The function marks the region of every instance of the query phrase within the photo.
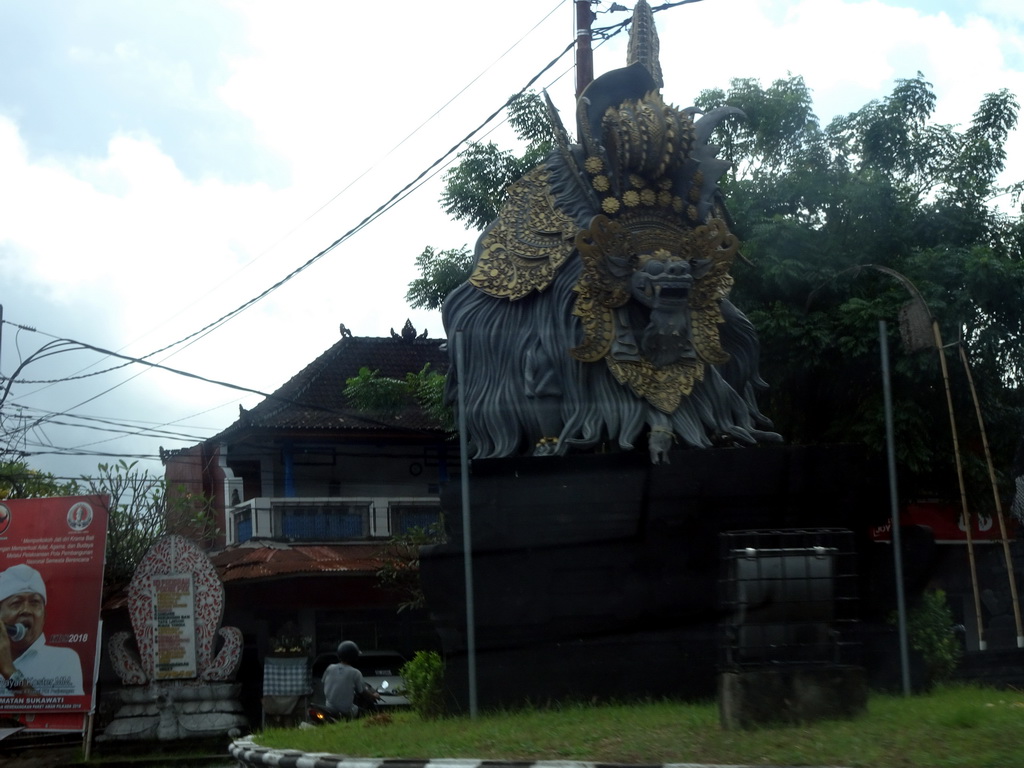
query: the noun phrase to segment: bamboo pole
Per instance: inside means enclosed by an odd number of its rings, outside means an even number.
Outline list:
[[[953,442],[956,468],[960,494],[963,526],[965,531],[978,634],[979,650],[987,650],[987,644],[984,638],[984,631],[971,524],[958,437],[952,398],[949,375],[938,321],[932,317],[932,328],[934,340],[939,356],[947,403]]]
[[[953,404],[948,369],[938,322],[931,313],[923,297],[914,284],[904,275],[888,267],[874,264],[866,264],[849,268],[842,273],[852,272],[856,274],[863,268],[871,268],[895,278],[906,288],[913,298],[918,311],[923,313],[930,322],[933,338],[932,342],[938,352],[946,397],[954,449],[955,462],[961,501],[961,518],[965,532],[978,634],[979,649],[983,651],[987,649],[982,618],[980,597],[969,512]],[[913,348],[927,347],[927,341],[918,346],[913,344]],[[817,291],[808,298],[808,308]],[[1018,645],[1022,641],[1018,637]]]
[[[1012,559],[1004,516],[997,485],[994,467],[989,446],[983,417],[965,347],[962,340],[959,345],[960,356],[968,381],[975,409],[982,441],[999,528],[1015,621],[1017,648],[1024,648],[1024,631]]]

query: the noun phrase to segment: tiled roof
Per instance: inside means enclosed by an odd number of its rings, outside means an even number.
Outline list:
[[[223,583],[273,579],[280,577],[315,576],[327,574],[361,576],[373,575],[380,568],[382,548],[381,544],[295,544],[254,539],[209,556]],[[128,608],[128,589],[122,589],[104,602],[103,611],[112,611]]]
[[[253,429],[389,431],[394,429],[438,433],[440,426],[413,403],[397,414],[373,414],[352,408],[344,394],[347,379],[355,377],[364,366],[386,377],[404,379],[407,373],[420,372],[428,363],[431,370],[444,374],[448,369],[448,356],[443,339],[418,338],[408,322],[404,331],[389,338],[343,336],[340,340],[294,376],[269,397],[250,410],[242,410],[238,421],[213,440],[220,439],[240,430]]]
[[[271,541],[251,540],[209,556],[224,583],[275,578],[275,577],[332,574],[365,575],[375,573],[380,566],[381,544],[291,544]]]

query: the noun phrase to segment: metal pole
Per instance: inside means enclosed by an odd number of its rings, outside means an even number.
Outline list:
[[[464,359],[464,339],[462,330],[457,330],[455,335],[456,353],[456,372],[458,387],[458,418],[459,424],[461,489],[466,611],[466,630],[469,700],[471,718],[476,718],[478,710],[474,596],[473,592],[472,543],[470,523],[470,511],[468,441],[466,422]]]
[[[880,319],[879,327],[888,464],[892,533],[892,542],[896,585],[898,628],[903,696],[909,696],[911,692],[906,608],[904,590],[900,521],[896,474],[895,449],[891,388],[889,366],[889,357],[886,322]]]
[[[1015,575],[1003,511],[996,481],[995,471],[987,438],[987,434],[980,406],[964,343],[962,338],[959,347],[960,356],[965,372],[974,404],[990,481],[999,528],[1015,621],[1018,648],[1024,648],[1024,629],[1022,625],[1021,609],[1017,591]]]
[[[83,734],[83,754],[84,760],[88,762],[91,757],[94,729],[94,712],[90,712],[86,715],[85,728]]]

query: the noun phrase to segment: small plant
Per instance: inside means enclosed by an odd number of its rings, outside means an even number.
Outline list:
[[[939,682],[948,679],[957,667],[963,651],[953,631],[954,621],[944,590],[932,590],[924,593],[920,603],[909,612],[907,627],[909,641],[912,648],[922,654],[930,682]]]
[[[406,686],[406,692],[414,711],[423,719],[429,720],[441,717],[445,714],[444,687],[444,663],[439,653],[435,651],[419,651],[401,668]]]

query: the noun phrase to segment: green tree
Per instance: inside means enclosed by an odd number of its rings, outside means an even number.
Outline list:
[[[898,81],[891,94],[821,128],[802,77],[789,77],[762,88],[756,80],[735,80],[727,91],[705,91],[697,102],[703,110],[726,104],[743,109],[747,119],[724,122],[713,137],[734,167],[722,186],[745,254],[754,266],[737,265],[732,299],[750,316],[762,339],[762,372],[771,385],[764,407],[789,442],[862,442],[881,451],[884,430],[877,321],[890,321],[898,453],[914,487],[955,495],[951,436],[936,351],[900,352],[897,317],[912,294],[887,271],[857,267],[877,265],[905,276],[922,294],[946,341],[966,344],[998,466],[1008,466],[1024,409],[1021,351],[1024,347],[1024,268],[1021,219],[995,210],[990,202],[1005,191],[996,184],[1005,164],[1005,140],[1017,121],[1018,103],[1006,89],[986,96],[965,128],[933,122],[936,99],[930,84],[920,76]],[[963,374],[953,381],[958,425],[964,444],[977,446],[978,431]],[[979,481],[986,474],[976,451],[968,456],[968,474]],[[954,350],[946,353],[953,373],[961,371]],[[980,491],[971,495],[981,501],[989,497]]]
[[[511,99],[508,108],[508,121],[519,140],[525,147],[521,153],[499,147],[493,142],[472,144],[458,155],[460,161],[444,175],[445,186],[440,201],[445,211],[456,221],[462,221],[468,228],[482,229],[495,219],[506,196],[507,188],[544,160],[554,145],[554,134],[546,116],[546,107],[540,95],[535,92],[523,92]]]
[[[104,594],[109,595],[127,586],[144,554],[159,537],[167,533],[178,533],[199,540],[209,539],[216,531],[213,503],[209,499],[177,489],[170,494],[164,479],[137,468],[137,463],[121,460],[114,464],[98,464],[97,475],[74,481],[60,481],[51,474],[32,469],[23,461],[0,461],[0,499],[18,499],[86,495],[95,495],[109,498]]]
[[[471,272],[473,261],[473,255],[468,246],[438,251],[428,245],[415,261],[420,275],[409,284],[406,300],[412,308],[440,309],[447,295],[459,285],[467,280]]]
[[[86,493],[106,496],[109,500],[104,595],[110,595],[127,586],[145,553],[163,534],[182,533],[201,539],[208,537],[215,526],[212,503],[190,494],[180,492],[169,494],[165,480],[122,459],[115,464],[99,464],[95,476],[81,478]]]

